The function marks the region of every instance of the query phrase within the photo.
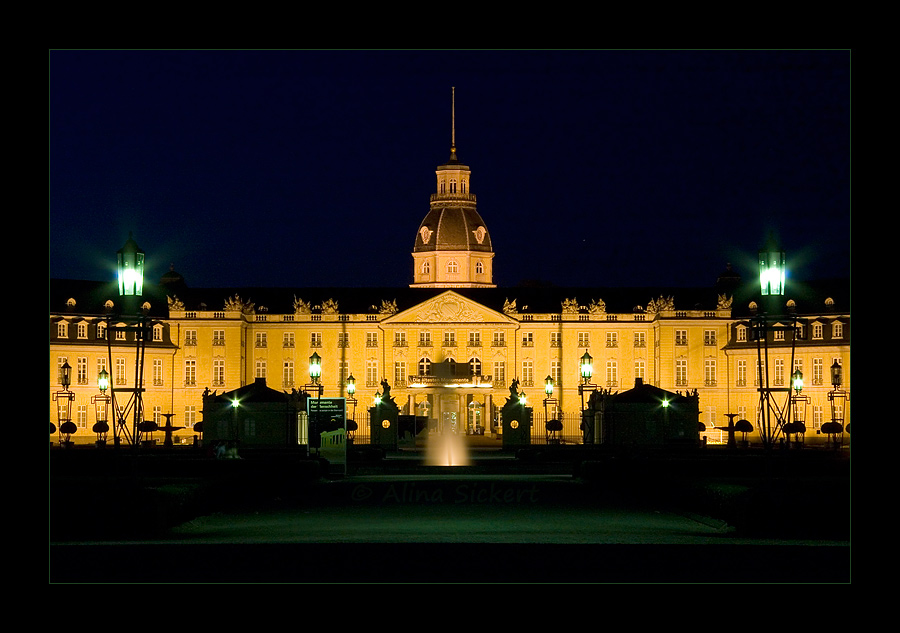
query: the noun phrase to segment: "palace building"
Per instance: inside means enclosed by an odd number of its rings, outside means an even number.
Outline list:
[[[142,415],[163,427],[170,422],[175,443],[192,441],[201,416],[204,391],[228,392],[263,379],[269,388],[291,392],[309,383],[308,362],[313,352],[320,357],[323,397],[347,397],[347,378],[355,377],[358,428],[367,429],[367,409],[385,379],[402,414],[425,416],[431,426],[461,432],[495,434],[501,431],[497,415],[515,379],[534,411],[534,436],[542,436],[542,419],[560,419],[564,442],[581,442],[581,412],[591,390],[625,391],[640,383],[671,391],[698,394],[702,435],[710,443],[721,443],[730,417],[751,421],[756,435],[761,369],[771,385],[788,387],[791,374],[798,368],[804,376],[803,407],[807,442],[818,440],[822,425],[837,418],[848,428],[847,399],[834,402],[831,367],[843,368],[842,390],[849,392],[850,327],[849,280],[788,284],[782,308],[786,322],[797,323],[795,333],[773,330],[767,349],[767,366],[761,368],[751,323],[759,298],[759,283],[746,283],[729,267],[690,288],[644,287],[497,287],[493,282],[493,249],[487,224],[477,211],[469,167],[458,160],[454,134],[449,161],[436,168],[436,185],[427,213],[412,237],[413,274],[408,288],[196,288],[172,270],[156,284],[146,283],[141,301],[151,329],[143,350]],[[110,317],[122,309],[115,282],[50,280],[50,423],[59,427],[61,407],[69,406],[75,443],[94,443],[99,373],[107,371],[112,388],[133,388],[138,368],[133,333]],[[591,379],[582,377],[581,365],[586,353],[593,359]],[[62,386],[63,366],[71,369],[70,387]],[[553,396],[544,395],[546,378],[553,379]]]

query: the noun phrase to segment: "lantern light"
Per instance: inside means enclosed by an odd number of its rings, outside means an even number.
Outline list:
[[[793,388],[798,394],[802,391],[803,385],[803,373],[798,369],[793,372],[792,377],[792,384]]]
[[[71,384],[71,367],[66,360],[61,367],[61,371],[60,378],[61,384],[66,391],[68,388]]]
[[[581,358],[581,375],[583,379],[588,380],[592,377],[592,358],[587,350]]]
[[[842,367],[836,358],[831,367],[832,384],[835,389],[839,388],[842,384]]]
[[[138,246],[130,233],[128,239],[122,249],[117,252],[117,268],[119,292],[119,296],[142,296],[144,269],[144,261],[145,253]]]
[[[774,237],[770,235],[769,239],[763,249],[759,251],[759,268],[760,288],[762,296],[782,296],[785,291],[785,254],[775,242]]]
[[[347,379],[347,393],[352,397],[355,393],[355,379],[351,373]]]
[[[545,392],[548,397],[552,396],[554,388],[554,382],[551,376],[549,374],[545,380]]]
[[[98,388],[104,395],[109,387],[109,374],[105,369],[101,369],[98,375]]]
[[[309,374],[312,381],[317,383],[321,375],[321,357],[315,352],[309,357]]]

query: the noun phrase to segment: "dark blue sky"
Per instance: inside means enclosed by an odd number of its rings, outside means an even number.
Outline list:
[[[459,158],[473,170],[471,188],[493,240],[495,283],[511,286],[525,279],[543,279],[561,286],[707,286],[730,261],[745,277],[754,273],[756,251],[771,230],[779,235],[795,277],[808,279],[850,275],[850,52],[844,51],[51,51],[49,55],[50,189],[50,277],[111,280],[115,254],[131,232],[148,257],[148,276],[155,280],[173,264],[191,286],[398,286],[411,282],[413,238],[435,188],[434,169],[450,157],[451,87],[456,87],[456,140]]]

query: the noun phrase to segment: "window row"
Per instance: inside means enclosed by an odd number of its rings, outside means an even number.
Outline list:
[[[69,339],[71,326],[74,325],[76,338],[79,340],[88,340],[90,327],[94,327],[95,338],[99,340],[106,340],[107,335],[108,325],[105,321],[93,324],[83,321],[73,324],[63,321],[58,321],[56,328],[57,339]],[[162,324],[154,324],[151,329],[151,340],[154,342],[163,342],[164,328]],[[123,327],[112,326],[115,332],[113,340],[126,341],[127,329]]]
[[[825,340],[826,324],[819,322],[815,322],[811,324],[798,324],[795,329],[796,335],[796,340]],[[844,339],[844,323],[839,321],[833,321],[830,326],[830,335],[831,339]],[[748,342],[751,328],[746,325],[740,324],[736,326],[735,335],[736,342]],[[789,340],[786,336],[787,329],[779,329],[773,331],[773,340],[778,341],[784,341]]]

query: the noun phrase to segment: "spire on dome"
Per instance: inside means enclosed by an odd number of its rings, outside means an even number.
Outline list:
[[[456,155],[455,136],[455,87],[450,88],[452,92],[451,103],[451,155],[448,162],[457,162],[458,160]]]

